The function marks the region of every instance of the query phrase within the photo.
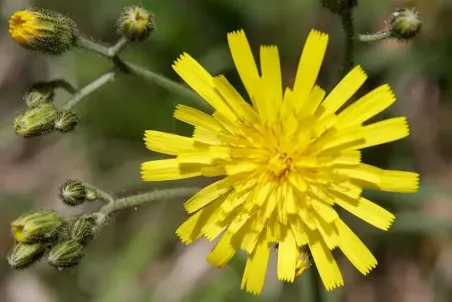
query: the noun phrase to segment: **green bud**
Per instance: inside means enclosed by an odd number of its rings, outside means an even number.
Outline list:
[[[97,224],[95,218],[91,216],[85,216],[77,219],[73,222],[71,229],[71,237],[73,240],[85,245],[94,239],[96,231]]]
[[[92,202],[97,200],[98,199],[98,195],[96,191],[90,188],[87,188],[86,191],[86,197],[87,201]]]
[[[21,243],[17,243],[10,251],[7,257],[8,262],[10,266],[16,269],[23,269],[28,267],[40,259],[46,251],[47,245],[42,243],[28,244]]]
[[[322,6],[330,10],[331,12],[336,13],[341,13],[345,10],[348,10],[353,8],[357,6],[357,0],[321,0],[321,2]]]
[[[78,123],[78,119],[77,115],[73,112],[69,110],[64,110],[59,112],[57,117],[55,121],[55,129],[56,129],[64,133],[74,130]]]
[[[139,6],[131,6],[124,8],[122,13],[117,22],[117,27],[118,31],[122,36],[131,41],[142,41],[145,39],[155,30],[156,26],[154,20],[154,15],[143,8]]]
[[[38,9],[32,8],[19,11],[13,14],[9,21],[9,33],[18,44],[28,49],[35,50],[46,54],[57,55],[61,55],[75,45],[77,37],[77,31],[75,23],[67,17],[59,13],[53,11],[42,9]]]
[[[60,187],[59,191],[59,195],[64,204],[71,206],[77,206],[82,204],[87,201],[86,196],[86,188],[84,184],[80,181],[76,180],[69,180]]]
[[[403,40],[408,40],[413,38],[419,34],[422,28],[422,22],[420,18],[419,13],[414,9],[398,9],[393,13],[393,17],[390,23],[391,27],[391,35],[395,38]]]
[[[57,116],[57,111],[53,105],[48,103],[42,103],[26,110],[16,117],[14,121],[14,126],[15,132],[19,135],[23,137],[32,137],[39,136],[51,133],[54,129],[54,122]]]
[[[68,268],[77,265],[84,256],[83,250],[84,246],[78,242],[71,240],[67,240],[69,241],[64,241],[57,244],[50,250],[47,260],[53,266],[60,269],[64,268]]]
[[[24,98],[26,102],[29,107],[33,107],[42,103],[52,103],[55,95],[55,87],[54,83],[50,82],[38,82],[33,84],[31,88],[26,92]]]
[[[23,243],[29,243],[48,242],[56,239],[60,230],[64,223],[62,217],[53,210],[39,210],[33,212],[24,214],[11,223],[13,235],[16,241]]]

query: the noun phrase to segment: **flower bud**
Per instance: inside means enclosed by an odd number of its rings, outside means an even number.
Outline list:
[[[53,105],[48,103],[43,103],[28,109],[24,111],[14,119],[14,128],[16,133],[21,136],[26,138],[31,137],[39,136],[51,133],[54,129],[54,122],[57,116],[57,111]]]
[[[81,182],[77,180],[69,180],[60,187],[59,191],[59,195],[64,204],[71,206],[77,206],[82,204],[87,201],[86,196],[86,189],[85,185]]]
[[[95,218],[90,216],[85,216],[77,219],[73,222],[71,229],[71,236],[72,240],[76,241],[83,245],[85,245],[91,241],[95,236],[97,223]]]
[[[22,243],[17,243],[10,251],[7,257],[8,262],[10,266],[16,269],[22,269],[26,268],[34,263],[40,259],[46,251],[47,245],[43,243],[26,244]]]
[[[55,121],[55,129],[56,129],[64,133],[74,130],[78,123],[78,119],[77,115],[73,112],[69,110],[64,110],[59,112],[57,117]]]
[[[75,45],[77,35],[77,31],[75,23],[67,17],[59,13],[43,9],[24,9],[13,14],[9,21],[9,33],[18,44],[28,49],[39,51],[46,54],[57,55],[61,55]]]
[[[48,242],[56,239],[60,230],[64,223],[62,217],[52,210],[41,210],[24,214],[11,223],[13,235],[17,242],[26,243]]]
[[[42,103],[52,103],[55,95],[55,87],[54,83],[50,82],[36,82],[26,93],[24,97],[26,102],[29,107],[34,107]]]
[[[98,195],[96,191],[90,188],[87,188],[86,190],[86,194],[85,198],[86,196],[87,201],[92,202],[96,201],[98,199]]]
[[[51,249],[47,258],[48,262],[53,266],[60,269],[64,268],[68,268],[77,265],[84,256],[83,249],[83,245],[77,242],[72,240],[67,240],[69,241],[64,241],[57,244]]]
[[[336,13],[340,13],[344,11],[345,10],[354,8],[357,4],[358,0],[321,0],[322,6],[330,10],[331,12]]]
[[[118,31],[122,36],[131,41],[142,41],[148,37],[155,29],[154,15],[143,8],[139,6],[131,6],[125,8],[122,13],[117,22]]]
[[[300,254],[296,263],[296,270],[295,274],[296,276],[300,276],[303,272],[311,266],[311,256],[309,251],[302,251]]]
[[[403,40],[408,40],[413,38],[419,34],[421,30],[422,26],[422,22],[419,16],[419,13],[414,9],[398,9],[393,13],[393,17],[390,23],[391,27],[391,35],[396,38]]]

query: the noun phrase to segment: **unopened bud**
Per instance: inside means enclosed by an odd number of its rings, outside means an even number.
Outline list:
[[[15,132],[19,135],[23,137],[32,137],[39,136],[51,133],[54,129],[54,123],[57,116],[57,111],[53,105],[49,103],[43,103],[28,109],[24,111],[14,119],[14,126]]]
[[[142,41],[148,37],[155,29],[154,15],[143,8],[139,6],[131,6],[125,8],[117,22],[118,31],[122,36],[131,41]]]
[[[59,112],[57,117],[55,121],[55,129],[56,129],[64,133],[74,130],[78,123],[78,119],[77,115],[73,112],[69,110],[64,110]]]
[[[9,33],[17,43],[26,48],[48,54],[55,55],[60,55],[74,46],[76,41],[77,31],[75,23],[67,17],[59,13],[43,9],[26,9],[13,14],[9,21]]]
[[[414,9],[398,9],[393,13],[393,17],[390,23],[391,27],[391,35],[396,38],[403,40],[408,40],[413,38],[419,34],[422,28],[422,22],[420,18],[419,13]]]
[[[71,206],[77,206],[82,204],[87,201],[86,196],[86,188],[84,184],[80,181],[76,180],[68,180],[61,186],[59,191],[59,195],[64,204]]]
[[[336,13],[341,13],[345,10],[348,10],[353,8],[358,5],[357,4],[358,0],[321,0],[321,2],[322,6],[330,10],[331,12]]]
[[[60,269],[72,267],[78,264],[84,256],[83,249],[83,245],[77,242],[72,240],[67,240],[69,241],[64,241],[57,244],[50,250],[47,260],[53,266]]]
[[[86,217],[81,217],[75,220],[72,225],[71,230],[71,239],[85,245],[90,242],[95,236],[97,223],[95,218],[90,216],[84,216]]]
[[[300,254],[296,263],[296,269],[295,274],[296,276],[300,276],[303,272],[311,266],[311,256],[309,251],[302,251]]]
[[[40,210],[31,213],[27,213],[22,215],[17,219],[11,223],[13,235],[16,241],[23,243],[29,243],[48,242],[56,239],[60,230],[64,223],[62,217],[52,210]]]
[[[92,202],[97,200],[98,199],[98,195],[96,191],[90,188],[87,188],[86,191],[86,197],[87,201]]]
[[[10,266],[16,269],[23,269],[28,267],[40,259],[46,251],[47,245],[43,243],[26,244],[22,243],[17,243],[10,251],[7,257],[8,262]]]
[[[24,97],[26,102],[29,107],[33,107],[38,105],[42,103],[52,103],[55,95],[55,87],[54,83],[50,82],[36,82],[26,93]]]

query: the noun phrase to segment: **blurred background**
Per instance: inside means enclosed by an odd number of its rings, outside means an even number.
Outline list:
[[[0,257],[0,302],[74,302],[87,301],[106,302],[185,301],[207,302],[246,301],[403,302],[452,301],[452,151],[452,103],[452,0],[386,1],[359,0],[355,21],[357,32],[373,32],[383,29],[396,8],[416,6],[423,19],[423,32],[411,43],[388,41],[357,45],[355,61],[363,66],[370,76],[361,93],[368,91],[384,83],[389,83],[396,92],[398,102],[378,118],[402,115],[407,116],[412,127],[409,139],[364,151],[364,161],[386,168],[420,171],[422,181],[419,193],[412,195],[365,192],[365,196],[396,213],[397,219],[389,232],[378,231],[352,216],[344,217],[378,258],[380,264],[369,276],[363,277],[338,253],[346,286],[330,293],[325,292],[314,267],[291,284],[284,284],[276,279],[275,259],[271,259],[264,291],[258,298],[239,289],[245,258],[237,256],[222,270],[213,269],[205,260],[212,244],[202,240],[188,247],[183,246],[173,232],[186,217],[180,199],[119,213],[87,249],[87,256],[75,269],[59,271],[42,262],[29,269],[16,271],[8,267],[5,257],[13,242],[10,233],[10,222],[25,211],[41,208],[52,208],[67,216],[98,208],[99,204],[75,209],[64,207],[58,199],[58,186],[69,178],[80,178],[118,196],[124,196],[154,189],[156,184],[141,182],[139,164],[156,156],[145,149],[142,137],[146,128],[190,135],[191,128],[171,118],[176,103],[191,105],[190,101],[136,78],[121,76],[78,104],[75,110],[82,119],[76,131],[68,135],[56,133],[43,138],[23,139],[15,135],[12,126],[13,117],[24,108],[23,93],[36,81],[63,78],[81,88],[109,69],[109,62],[101,57],[77,49],[59,58],[48,57],[20,48],[8,34],[8,19],[14,11],[31,6],[39,6],[58,11],[74,19],[82,34],[110,45],[117,41],[114,24],[123,7],[140,3],[130,0],[0,0]],[[155,13],[157,31],[148,41],[128,47],[121,56],[179,82],[170,65],[182,51],[187,51],[214,74],[223,73],[235,84],[240,83],[227,48],[226,32],[243,28],[255,50],[262,44],[279,45],[286,86],[292,84],[302,46],[310,29],[317,28],[330,34],[330,43],[319,81],[322,87],[329,89],[338,81],[343,53],[343,36],[339,18],[320,6],[320,0],[141,0],[142,5]],[[210,180],[198,179],[184,183],[204,185]],[[63,103],[69,95],[59,92],[57,102]],[[163,183],[159,187],[176,186],[180,183]]]

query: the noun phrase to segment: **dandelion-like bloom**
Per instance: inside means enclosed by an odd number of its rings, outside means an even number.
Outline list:
[[[336,206],[341,207],[372,225],[386,231],[394,220],[394,215],[360,195],[365,188],[396,192],[415,192],[418,188],[418,174],[412,172],[385,170],[361,162],[361,149],[394,141],[410,135],[406,118],[398,117],[374,123],[365,123],[395,102],[395,96],[388,85],[380,86],[338,113],[341,108],[366,80],[366,75],[360,67],[356,67],[347,74],[328,95],[315,84],[327,46],[328,35],[312,30],[304,46],[293,87],[283,90],[278,49],[274,46],[261,46],[260,51],[260,73],[256,65],[248,42],[243,30],[228,34],[228,41],[233,60],[251,101],[249,105],[222,75],[213,77],[188,54],[183,54],[173,65],[176,72],[216,110],[212,115],[179,104],[174,114],[175,118],[194,126],[194,132],[191,138],[155,131],[145,131],[146,146],[151,150],[175,156],[174,158],[146,162],[142,164],[142,178],[146,181],[162,181],[202,176],[212,177],[221,176],[225,177],[201,190],[185,203],[185,209],[191,216],[175,232],[188,245],[202,236],[210,240],[221,237],[206,259],[215,266],[223,267],[240,248],[248,254],[241,287],[258,295],[262,290],[272,246],[277,246],[277,275],[280,280],[291,282],[309,265],[308,256],[310,253],[327,290],[343,285],[343,278],[331,251],[338,247],[364,276],[377,265],[377,260],[362,242],[338,215]]]

